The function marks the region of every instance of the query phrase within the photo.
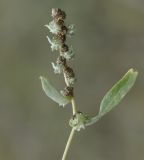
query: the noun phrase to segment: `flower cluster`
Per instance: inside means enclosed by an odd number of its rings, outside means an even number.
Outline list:
[[[76,111],[78,112],[74,115],[73,116],[70,120],[69,123],[70,126],[76,130],[79,131],[82,129],[85,129],[87,123],[90,123],[91,121],[90,117],[85,114],[81,113],[83,112]]]
[[[65,12],[58,8],[54,8],[53,10],[52,8],[52,16],[53,20],[47,25],[45,25],[50,31],[53,35],[53,36],[51,39],[48,35],[47,38],[49,43],[50,43],[52,51],[59,51],[59,55],[55,63],[52,62],[52,66],[54,70],[54,73],[58,74],[63,73],[64,75],[65,80],[67,87],[61,92],[64,96],[73,97],[73,85],[75,81],[75,75],[73,70],[69,65],[68,67],[67,61],[69,61],[73,59],[74,57],[74,52],[72,46],[69,47],[66,43],[66,41],[67,37],[71,37],[74,33],[74,25],[72,25],[66,26],[65,23],[66,16]]]

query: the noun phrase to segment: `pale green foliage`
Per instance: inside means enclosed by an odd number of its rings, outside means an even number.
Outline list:
[[[91,125],[95,123],[103,116],[110,111],[119,104],[119,103],[133,86],[136,80],[138,73],[139,72],[132,70],[134,69],[130,69],[113,87],[109,90],[102,100],[100,106],[99,114],[92,118],[90,118],[87,116],[81,113],[77,113],[75,117],[76,118],[71,119],[69,124],[70,124],[71,127],[75,128],[75,130],[80,131],[80,129],[85,128],[85,126],[87,126]],[[67,97],[57,91],[50,83],[46,78],[42,77],[40,77],[42,85],[42,87],[47,96],[49,97],[60,105],[64,106],[68,103],[70,102],[70,98]]]
[[[103,116],[104,115],[116,106],[124,97],[132,87],[134,84],[137,77],[138,72],[133,70],[134,69],[130,69],[122,78],[122,79],[115,84],[107,93],[104,97],[100,105],[100,107],[99,116]]]
[[[58,74],[62,73],[62,67],[58,64],[56,64],[52,62],[53,63],[51,63],[54,70],[55,75],[56,74]]]
[[[76,79],[75,77],[71,77],[67,79],[68,83],[71,85],[73,85],[75,83]]]
[[[47,25],[44,26],[47,27],[50,31],[51,33],[56,34],[61,30],[60,26],[56,23],[55,22],[54,20],[52,21]]]
[[[92,121],[85,125],[87,125],[87,126],[92,124],[96,122],[103,116],[110,111],[119,104],[119,103],[124,97],[132,87],[134,84],[136,80],[138,73],[139,72],[132,70],[134,69],[130,69],[122,78],[122,79],[119,80],[107,93],[102,100],[101,104],[100,105],[100,109],[98,115],[92,118],[91,120]]]
[[[63,56],[68,60],[70,60],[74,58],[75,53],[72,46],[71,45],[69,49],[66,53],[65,51]]]
[[[56,50],[60,50],[59,49],[61,46],[61,42],[60,41],[53,38],[51,40],[47,35],[46,37],[48,41],[51,45],[51,49],[52,51]]]
[[[75,31],[75,26],[76,25],[72,24],[68,26],[68,36],[72,37],[70,36],[74,35]]]
[[[70,102],[70,98],[67,97],[62,95],[62,94],[55,89],[55,87],[53,87],[51,83],[44,77],[41,76],[40,78],[41,80],[42,87],[47,96],[53,100],[53,101],[57,102],[60,106],[64,106]]]

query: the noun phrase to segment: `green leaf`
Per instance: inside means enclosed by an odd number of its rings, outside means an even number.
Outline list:
[[[130,69],[122,78],[122,79],[117,82],[107,93],[102,100],[101,104],[100,105],[100,110],[98,115],[100,116],[100,117],[104,115],[116,106],[124,97],[132,87],[134,84],[138,74],[138,72],[133,70],[134,69]]]
[[[51,83],[44,77],[42,76],[40,77],[41,81],[42,87],[47,96],[53,100],[53,101],[57,102],[60,106],[64,106],[70,102],[70,98],[69,98],[65,96],[64,96],[55,89],[56,88],[51,85]]]
[[[86,126],[89,126],[95,123],[103,116],[111,110],[118,105],[118,104],[124,97],[132,87],[134,84],[136,80],[138,73],[139,72],[132,70],[134,69],[130,69],[122,78],[122,79],[119,80],[107,93],[102,100],[102,101],[100,105],[100,109],[98,115],[95,116],[90,119],[89,122],[86,123]]]

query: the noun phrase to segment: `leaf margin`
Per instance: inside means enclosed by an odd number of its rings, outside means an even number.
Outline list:
[[[54,101],[60,105],[58,106],[63,106],[63,107],[69,103],[70,101],[70,97],[63,96],[59,91],[57,91],[55,87],[51,84],[49,80],[43,76],[38,77],[40,78],[42,87],[43,90],[48,97]]]

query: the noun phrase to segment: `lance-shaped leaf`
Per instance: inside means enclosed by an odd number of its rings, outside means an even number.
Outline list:
[[[124,97],[132,87],[134,84],[138,74],[138,72],[133,70],[134,69],[130,69],[122,78],[122,79],[117,82],[107,93],[104,97],[100,105],[100,107],[99,116],[103,116],[104,115],[112,109],[117,105],[119,104],[119,103]]]
[[[70,98],[62,95],[62,94],[55,89],[56,88],[52,86],[54,85],[50,85],[52,84],[44,77],[42,76],[40,77],[41,81],[42,87],[47,96],[53,100],[53,101],[57,102],[60,106],[64,106],[70,102]]]
[[[85,125],[87,126],[91,125],[95,123],[103,116],[119,104],[119,103],[124,97],[132,87],[134,84],[138,74],[138,72],[133,70],[134,69],[130,69],[122,78],[122,79],[119,80],[107,93],[102,100],[100,105],[100,109],[98,115],[94,116],[96,117],[91,118],[91,120]]]

